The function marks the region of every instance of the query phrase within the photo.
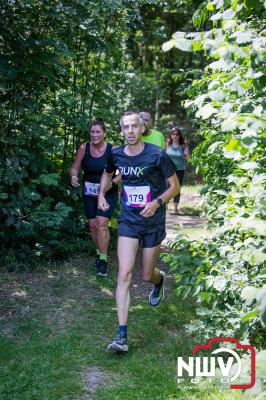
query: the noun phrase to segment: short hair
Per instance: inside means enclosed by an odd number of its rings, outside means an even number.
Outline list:
[[[92,126],[99,125],[106,134],[106,127],[103,119],[102,118],[98,118],[94,120],[90,123],[92,124],[89,124],[88,128],[88,132],[90,132],[90,131],[92,127]]]
[[[151,112],[147,110],[142,110],[138,113],[141,115],[143,113],[149,114],[152,119]]]
[[[131,110],[124,112],[120,118],[119,122],[120,124],[121,129],[123,126],[122,122],[124,117],[126,116],[133,115],[137,115],[139,119],[140,124],[143,125],[143,119],[139,112],[138,111],[134,111]]]

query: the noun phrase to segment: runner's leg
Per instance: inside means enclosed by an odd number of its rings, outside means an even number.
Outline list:
[[[108,223],[109,219],[105,217],[96,215],[96,220],[97,240],[99,250],[101,254],[107,254],[108,248],[109,247],[110,235],[108,227]]]
[[[119,236],[118,241],[118,247],[119,269],[118,280],[116,292],[116,297],[117,309],[119,325],[127,325],[128,313],[129,306],[130,302],[130,283],[131,283],[133,268],[134,270],[136,256],[139,244],[139,239]]]
[[[180,201],[180,197],[181,193],[179,191],[179,194],[175,196],[173,200],[174,206],[174,212],[177,213],[178,207]],[[183,182],[184,174],[185,171],[181,170],[177,170],[176,173],[180,186],[180,190],[181,190],[182,182]]]
[[[88,225],[89,231],[91,235],[91,237],[96,249],[98,248],[98,244],[97,231],[96,219],[94,218],[92,219],[88,219]]]
[[[155,306],[159,305],[164,298],[164,293],[165,273],[162,271],[160,271],[155,267],[157,260],[160,248],[160,244],[155,247],[151,248],[142,248],[142,274],[143,280],[153,283],[153,288],[149,296],[149,303],[151,306]]]
[[[97,206],[97,198],[90,196],[83,196],[83,203],[87,220],[87,224],[89,232],[90,232],[92,241],[95,246],[95,248],[97,256],[95,264],[95,266],[97,266],[98,256],[99,251],[98,247],[97,232],[96,220]]]
[[[160,282],[161,278],[160,272],[158,268],[155,268],[158,257],[160,250],[160,244],[155,247],[149,248],[143,248],[142,251],[142,279],[145,281],[150,282],[154,284],[158,284]]]

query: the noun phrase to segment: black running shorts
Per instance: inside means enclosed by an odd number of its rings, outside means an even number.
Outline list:
[[[161,243],[166,236],[165,225],[145,226],[124,222],[120,222],[118,225],[118,235],[120,236],[139,239],[141,248],[150,248],[155,247]]]
[[[117,190],[113,190],[106,194],[106,200],[109,205],[109,209],[107,211],[103,211],[99,209],[98,208],[98,197],[96,196],[87,196],[83,195],[83,202],[87,219],[93,219],[97,216],[101,216],[105,217],[109,219],[112,217],[118,198],[118,192]]]

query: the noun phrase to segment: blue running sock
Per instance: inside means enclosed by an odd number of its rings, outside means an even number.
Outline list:
[[[127,338],[127,325],[119,325],[119,335],[124,338]]]

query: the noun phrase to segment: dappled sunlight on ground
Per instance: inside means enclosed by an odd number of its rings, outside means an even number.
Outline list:
[[[166,229],[167,235],[165,239],[162,244],[163,247],[166,247],[169,240],[174,240],[178,234],[184,234],[188,236],[192,240],[201,238],[205,236],[209,233],[207,229],[207,219],[200,216],[201,207],[200,209],[201,200],[200,195],[194,192],[194,194],[191,189],[186,193],[182,193],[178,211],[177,215],[173,213],[174,209],[172,200],[170,201],[167,208],[166,221]]]

